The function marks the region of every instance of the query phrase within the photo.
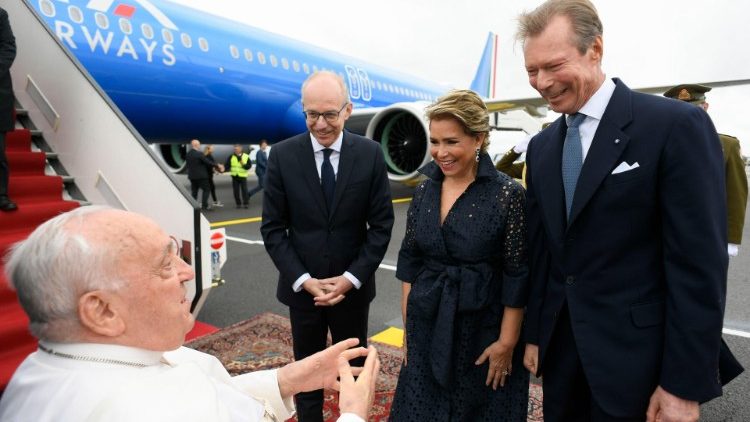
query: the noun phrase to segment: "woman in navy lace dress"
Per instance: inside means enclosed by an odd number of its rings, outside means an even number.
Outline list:
[[[487,153],[489,118],[484,102],[472,90],[451,91],[428,108],[427,115],[430,121],[430,149],[434,161],[419,170],[428,178],[416,188],[408,214],[406,234],[399,254],[397,278],[403,281],[402,311],[404,320],[406,358],[401,370],[390,416],[390,421],[526,421],[529,377],[522,364],[523,352],[519,339],[524,308],[527,297],[527,259],[526,255],[523,188],[507,175],[496,171]]]

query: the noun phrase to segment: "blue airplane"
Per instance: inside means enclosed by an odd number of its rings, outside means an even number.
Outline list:
[[[168,166],[176,170],[184,168],[185,143],[194,138],[213,144],[256,143],[266,138],[271,144],[306,130],[300,100],[301,83],[312,73],[319,70],[333,70],[345,79],[355,111],[347,123],[349,130],[367,135],[381,143],[392,180],[404,181],[413,177],[417,168],[429,160],[427,132],[422,116],[425,104],[446,92],[446,87],[379,67],[363,61],[167,1],[158,0],[24,0],[35,9],[51,31],[70,50]],[[490,94],[496,37],[490,33],[472,88],[486,95]]]

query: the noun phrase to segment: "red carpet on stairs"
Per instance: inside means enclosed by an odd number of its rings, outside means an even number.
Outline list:
[[[40,224],[62,212],[70,210],[78,206],[77,202],[62,200],[63,181],[60,176],[45,176],[45,153],[31,151],[31,133],[25,128],[6,133],[6,152],[10,169],[9,197],[18,204],[19,210],[12,212],[0,212],[0,257],[4,257],[12,244],[23,239]],[[2,261],[0,259],[0,391],[4,390],[12,374],[16,368],[27,355],[36,349],[36,340],[28,333],[28,320],[18,303],[16,295],[9,287],[4,272]]]

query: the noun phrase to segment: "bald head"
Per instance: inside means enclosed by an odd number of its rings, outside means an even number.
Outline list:
[[[201,145],[199,140],[195,139],[194,138],[191,142],[191,147],[196,150],[200,150],[200,145]]]
[[[192,268],[179,259],[173,240],[151,220],[141,215],[109,208],[92,206],[82,207],[54,218],[41,225],[24,241],[14,246],[7,258],[6,270],[11,283],[16,289],[22,306],[30,319],[30,331],[41,340],[60,342],[84,342],[120,344],[155,350],[170,350],[179,346],[192,323],[183,283],[193,278]]]
[[[309,76],[302,86],[301,92],[303,106],[305,103],[305,98],[319,97],[321,93],[328,96],[336,96],[335,101],[342,104],[350,101],[345,82],[341,76],[331,71],[318,71]]]

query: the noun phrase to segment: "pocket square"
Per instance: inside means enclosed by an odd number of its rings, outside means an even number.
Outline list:
[[[636,162],[631,165],[630,166],[627,162],[623,161],[610,173],[613,175],[633,170],[639,167],[639,166],[638,162]]]

